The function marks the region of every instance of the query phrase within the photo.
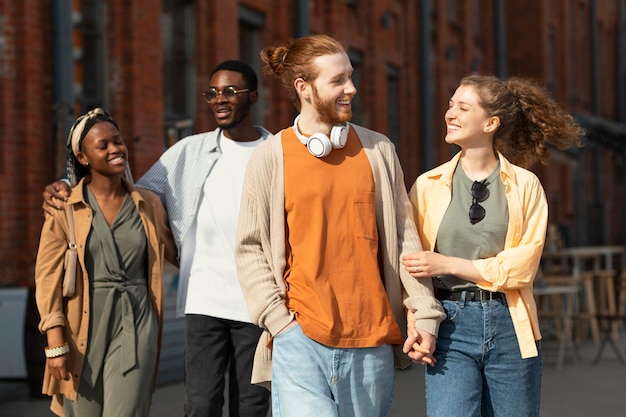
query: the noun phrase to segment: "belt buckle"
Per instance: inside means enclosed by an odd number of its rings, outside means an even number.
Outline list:
[[[494,300],[493,299],[493,293],[489,291],[479,290],[480,297],[480,301],[482,302],[486,302]],[[487,295],[485,299],[483,296],[484,294]]]

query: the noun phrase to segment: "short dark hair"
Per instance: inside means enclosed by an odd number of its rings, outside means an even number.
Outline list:
[[[257,86],[258,82],[256,73],[255,73],[254,69],[247,64],[241,61],[237,60],[228,60],[220,63],[214,68],[210,75],[211,79],[215,73],[219,71],[225,70],[230,71],[237,72],[241,73],[246,83],[246,87],[253,91],[257,90]]]

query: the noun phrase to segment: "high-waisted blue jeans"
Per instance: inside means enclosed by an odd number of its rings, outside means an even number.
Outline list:
[[[457,301],[442,300],[447,317],[440,327],[435,355],[437,362],[434,367],[426,367],[426,389],[427,413],[429,417],[488,417],[492,416],[521,417],[539,416],[542,367],[541,353],[537,357],[522,359],[511,317],[505,301],[501,300],[468,302],[463,300]]]

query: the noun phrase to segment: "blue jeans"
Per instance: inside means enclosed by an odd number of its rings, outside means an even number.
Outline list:
[[[224,401],[225,379],[227,372],[229,377],[228,394],[229,401],[228,416],[233,417],[265,417],[268,413],[270,402],[270,394],[265,388],[250,383],[254,352],[262,330],[254,324],[201,315],[186,315],[185,324],[185,404],[184,409],[186,417],[221,417]]]
[[[537,357],[522,359],[513,325],[506,302],[494,300],[486,302],[476,301],[467,302],[462,300],[458,301],[442,300],[447,316],[440,328],[435,355],[437,362],[434,367],[426,367],[426,395],[427,413],[429,417],[453,417],[457,416],[472,417],[489,417],[493,416],[522,417],[539,416],[541,385],[542,363],[541,352]]]
[[[272,412],[274,417],[321,417],[377,417],[386,416],[394,397],[394,380],[393,353],[390,345],[370,348],[333,348],[320,344],[305,336],[299,324],[295,325],[274,337],[273,345],[272,382]]]

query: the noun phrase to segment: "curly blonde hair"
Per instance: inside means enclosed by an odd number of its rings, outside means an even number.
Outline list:
[[[575,123],[573,117],[559,106],[545,89],[529,79],[512,77],[502,80],[490,75],[471,75],[462,79],[460,85],[473,86],[479,98],[479,104],[490,117],[495,116],[500,119],[500,125],[494,135],[494,149],[500,152],[513,163],[526,168],[538,161],[544,164],[548,164],[549,152],[548,143],[562,150],[575,145],[580,146],[585,130]]]
[[[306,81],[311,82],[315,80],[319,74],[317,67],[312,63],[316,58],[320,56],[346,52],[346,47],[333,38],[326,35],[311,35],[292,40],[285,46],[268,47],[261,50],[260,55],[261,59],[264,64],[263,71],[266,74],[272,74],[278,77],[287,91],[289,98],[297,109],[300,110],[301,106],[297,93],[293,84],[296,79],[301,78]]]

